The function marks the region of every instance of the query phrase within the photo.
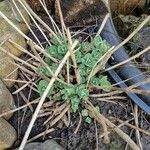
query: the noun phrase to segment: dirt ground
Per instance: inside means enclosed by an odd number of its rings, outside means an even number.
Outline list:
[[[81,125],[76,135],[74,132],[79,122],[79,115],[77,114],[71,114],[71,122],[68,128],[64,125],[60,128],[56,126],[55,127],[55,131],[52,132],[44,137],[39,138],[35,141],[43,141],[47,139],[54,139],[60,144],[67,150],[92,150],[96,149],[97,144],[100,150],[124,150],[126,146],[127,146],[125,142],[120,139],[120,137],[113,132],[111,132],[110,136],[111,142],[107,145],[103,143],[103,138],[100,138],[103,132],[102,131],[102,127],[93,121],[89,126],[89,124],[82,121]],[[112,102],[105,102],[99,101],[95,99],[91,99],[91,100],[94,105],[98,105],[100,108],[101,113],[104,115],[114,123],[119,126],[120,122],[116,119],[120,119],[124,121],[128,120],[133,118],[133,108],[134,104],[127,98],[125,100],[119,101],[115,100]],[[10,120],[11,124],[13,125],[16,130],[18,134],[18,138],[15,144],[14,143],[14,147],[17,147],[20,143],[27,128],[33,114],[29,108],[25,109],[27,108],[17,111]],[[42,117],[44,118],[39,118],[35,123],[31,133],[29,139],[42,132],[46,130],[46,126],[43,125],[43,122],[48,118],[46,117]],[[150,131],[150,116],[146,115],[143,111],[139,110],[139,127],[145,129],[146,131]],[[150,137],[146,136],[145,134],[141,133],[141,140],[144,147],[143,149],[146,150],[150,149]],[[124,125],[121,129],[126,133],[131,136],[132,139],[136,140],[135,137],[135,130]],[[14,96],[15,102],[17,107],[18,107],[25,104],[25,103],[22,98],[19,94],[15,95]],[[45,42],[44,40],[37,29],[34,29],[34,30],[38,36],[41,42]],[[34,92],[32,92],[30,100],[31,99],[32,100],[38,97],[40,97]],[[29,88],[25,88],[22,93],[28,98],[28,94]],[[44,20],[47,20],[46,16],[40,12],[41,17],[42,16]],[[16,90],[14,86],[11,90],[12,92]],[[134,120],[133,119],[130,123],[130,124],[134,124]],[[36,107],[35,103],[32,107]],[[31,36],[30,32],[28,36]],[[97,137],[99,137],[97,142]]]

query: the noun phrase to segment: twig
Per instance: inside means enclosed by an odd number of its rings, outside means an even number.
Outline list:
[[[45,131],[35,136],[27,141],[27,143],[29,143],[43,136],[44,135],[48,134],[54,131],[56,129],[52,128],[48,130],[47,130],[45,134]]]
[[[95,131],[96,143],[96,150],[99,150],[99,146],[97,145],[99,145],[99,141],[98,134],[96,121],[94,119],[95,127]]]
[[[41,23],[42,20],[36,15],[26,2],[27,1],[22,0],[18,0],[20,4],[21,4],[28,14],[36,26],[42,34],[45,39],[50,46],[51,44],[45,33],[43,31],[39,25],[40,24],[36,22],[34,18],[34,17]],[[54,33],[51,29],[50,31],[52,31],[49,33],[53,32]],[[50,27],[49,28],[50,30]]]
[[[46,63],[45,62],[38,54],[36,51],[32,42],[31,43],[29,42],[31,44],[28,44],[32,47],[31,48],[35,55],[38,59],[47,69],[52,76],[54,76],[54,74],[48,64]],[[57,80],[62,83],[64,84],[68,84],[66,83],[57,77],[56,80]]]
[[[53,120],[52,121],[50,124],[50,126],[52,126],[56,124],[65,114],[70,108],[70,104],[68,104],[64,110]]]
[[[75,136],[76,135],[81,125],[82,119],[81,113],[79,111],[79,122],[74,132]]]
[[[39,112],[41,108],[43,103],[44,103],[45,99],[46,98],[49,91],[53,85],[56,79],[56,78],[64,65],[65,64],[67,60],[70,55],[70,54],[69,50],[64,57],[56,70],[54,75],[51,79],[47,87],[42,96],[36,109],[33,115],[27,130],[26,131],[26,132],[23,139],[21,144],[19,148],[19,150],[23,150],[28,138],[34,124],[34,122],[35,122]],[[76,41],[75,41],[72,46],[71,48],[74,49],[76,46],[78,42]]]
[[[97,33],[96,32],[96,36],[99,36],[103,29],[107,21],[110,16],[110,13],[108,13],[103,20],[99,29]]]
[[[148,23],[150,19],[150,15],[148,16],[147,17],[135,30],[123,41],[113,49],[113,53],[114,52],[120,48],[124,45],[131,39],[136,35],[134,34],[136,34],[142,29],[144,25]],[[108,67],[108,69],[109,69],[109,68]]]
[[[21,91],[31,83],[33,81],[29,81],[21,87],[17,89],[17,90],[12,93],[13,95],[19,93]]]
[[[105,122],[110,128],[114,128],[113,129],[120,137],[126,141],[133,150],[140,150],[140,149],[130,137],[115,125],[102,115],[96,111],[93,105],[89,102],[88,103],[90,104],[86,105],[87,108],[95,114],[95,116],[94,116],[97,121],[99,122],[99,120],[103,119],[101,120],[105,121]]]
[[[27,22],[25,18],[19,9],[15,1],[13,0],[13,4],[14,4],[16,8],[23,20],[30,31],[40,46],[43,48],[43,47],[36,35],[34,33],[30,26]]]
[[[104,119],[100,116],[98,120],[97,118],[97,114],[94,112],[96,111],[93,105],[91,104],[92,105],[91,108],[88,106],[87,105],[87,109],[89,109],[91,113],[91,114],[96,121],[102,125],[104,133],[104,143],[106,144],[110,143],[110,138],[109,140],[107,126],[105,120],[102,120]],[[89,103],[89,102],[88,101],[88,103]],[[93,106],[93,107],[92,108],[92,106]]]
[[[122,93],[122,91],[114,91],[110,92],[101,94],[90,94],[90,97],[96,98],[100,97],[104,97],[111,96]]]
[[[77,64],[76,60],[75,55],[71,49],[70,48],[70,47],[72,44],[71,34],[69,28],[67,28],[66,33],[67,33],[67,37],[69,42],[69,48],[68,48],[70,52],[71,60],[72,58],[73,65],[75,72],[77,83],[80,84],[80,74]]]
[[[30,104],[35,104],[39,102],[39,98],[35,100],[24,105],[12,110],[5,112],[1,114],[0,113],[0,118],[6,115],[11,114],[26,107],[32,105]]]
[[[134,112],[135,124],[137,128],[138,128],[138,107],[135,103]],[[141,149],[142,150],[143,150],[140,137],[140,133],[138,129],[137,130],[136,128],[136,139],[138,144]]]
[[[122,123],[127,126],[134,129],[138,130],[143,133],[149,136],[150,136],[150,132],[146,131],[145,130],[135,126],[127,122],[125,122],[119,119],[116,120],[119,121],[121,123]],[[111,117],[114,119],[117,119],[113,117]]]
[[[51,16],[45,4],[45,7],[43,3],[41,0],[39,0],[42,6],[50,19],[52,23],[55,33],[57,33],[57,31],[55,30],[57,29],[59,33],[60,35],[61,33],[61,32],[59,28],[52,17]],[[54,28],[56,27],[56,29]]]
[[[15,24],[11,21],[0,11],[0,17],[1,15],[3,19],[4,18],[8,23],[9,24],[21,35],[27,40],[27,42],[28,44],[28,41],[32,41],[29,37],[24,34]],[[46,53],[44,49],[43,49],[39,46],[33,42],[35,44],[34,47],[38,50],[43,52],[43,54],[44,54],[48,57],[55,62],[57,62],[57,60],[49,55],[49,54]],[[51,32],[55,34],[54,35],[58,40],[59,42],[59,40],[55,33],[53,31]],[[49,30],[50,31],[52,30],[46,25],[46,26]],[[42,20],[37,16],[35,16],[39,18],[38,19]],[[24,0],[23,3],[26,3]],[[33,13],[36,15],[34,12]]]
[[[92,77],[105,67],[106,64],[109,59],[113,53],[112,51],[114,48],[114,46],[113,46],[99,59],[93,67],[92,70],[89,75],[87,79],[88,79],[87,83],[87,87],[91,78]]]
[[[143,50],[135,55],[129,58],[128,59],[121,62],[111,67],[110,67],[104,71],[109,71],[118,67],[131,61],[135,59],[136,58],[137,58],[149,50],[150,50],[150,46],[149,46]]]
[[[62,13],[60,5],[60,1],[58,0],[56,0],[56,3],[57,5],[60,18],[62,30],[64,38],[66,39],[65,32],[67,33],[66,25],[65,25]]]
[[[48,123],[52,118],[58,114],[61,114],[59,113],[67,107],[67,103],[64,103],[64,104],[60,106],[60,107],[56,109],[56,107],[52,115],[49,116],[46,120],[47,121],[44,121],[43,125],[44,123],[44,125]]]

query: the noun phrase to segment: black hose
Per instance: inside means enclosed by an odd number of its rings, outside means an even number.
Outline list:
[[[132,65],[131,66],[131,62],[129,62],[119,67],[119,71],[116,73],[114,70],[110,71],[109,72],[110,76],[117,82],[123,81],[124,80],[129,79],[126,83],[122,83],[118,85],[122,88],[125,88],[129,86],[137,83],[146,80],[146,78],[143,74],[141,70],[139,70],[136,66]],[[109,43],[112,45],[117,46],[121,41],[116,30],[112,21],[112,18],[109,18],[101,34],[102,38],[103,38]],[[149,114],[150,114],[150,96],[146,95],[143,95],[143,96],[135,94],[127,93],[128,96],[141,108],[146,112]],[[129,57],[124,47],[123,46],[117,50],[113,55],[113,57],[116,63],[120,63],[121,62],[128,59]],[[138,89],[146,91],[150,91],[150,82],[139,86],[136,88]],[[109,67],[109,65],[106,66]]]

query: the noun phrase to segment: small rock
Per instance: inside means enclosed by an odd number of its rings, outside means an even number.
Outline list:
[[[98,20],[102,20],[107,13],[108,12],[106,6],[101,2],[103,1],[97,0],[64,0],[60,0],[60,4],[64,19],[66,25],[72,26],[79,25],[79,26],[88,25],[96,24],[97,19]],[[56,20],[59,21],[59,10],[57,4],[57,2],[55,2],[55,10]],[[89,13],[90,11],[90,15]]]
[[[0,34],[1,38],[1,39],[5,39],[8,38],[12,41],[19,45],[20,46],[24,48],[26,48],[26,44],[25,40],[20,34],[13,31],[7,32],[6,30],[5,33],[2,37]],[[18,48],[8,41],[6,41],[1,47],[10,52],[14,55],[18,57],[23,53],[22,51],[18,49]],[[0,33],[2,31],[1,29]]]
[[[14,42],[21,46],[21,47],[26,48],[26,43],[24,38],[12,27],[0,16],[1,21],[0,22],[0,43],[6,40],[6,41],[1,47],[18,57],[22,54],[22,51],[18,50],[15,46],[8,41],[7,42],[7,38],[12,40]],[[14,83],[15,82],[5,81],[3,80],[5,77],[9,75],[11,75],[7,78],[11,79],[14,79],[14,81],[17,77],[18,72],[17,71],[17,67],[13,64],[11,63],[14,63],[14,60],[8,56],[9,55],[5,53],[0,50],[0,77],[4,82],[5,83],[7,87],[11,87]],[[12,1],[6,0],[1,2],[0,3],[0,8],[1,12],[5,14],[16,26],[22,30],[22,32],[27,33],[28,31],[28,29],[20,15]],[[15,0],[16,4],[17,5],[20,12],[21,12],[28,24],[30,24],[30,19],[27,12],[26,11],[17,0]]]
[[[0,2],[0,9],[2,13],[3,13],[16,25],[25,33],[29,32],[28,31],[28,29],[20,14],[19,13],[16,8],[12,1],[7,0],[3,0],[5,1]],[[27,12],[26,11],[20,3],[17,0],[13,0],[15,1],[18,8],[24,17],[28,24],[30,24],[30,19]],[[8,25],[11,30],[12,28],[8,23],[6,27],[7,27]],[[0,19],[2,20],[2,18],[0,15]]]
[[[63,150],[65,149],[61,147],[58,143],[53,140],[48,140],[43,143],[38,142],[30,143],[25,146],[24,150]],[[18,149],[19,148],[15,149],[18,150]]]
[[[15,106],[13,98],[11,94],[2,81],[0,79],[0,114],[4,113],[5,112],[9,111],[16,108],[15,107]],[[4,116],[5,119],[8,119],[13,115],[11,114]]]
[[[7,87],[12,87],[14,83],[13,81],[6,81],[2,79],[4,79],[8,76],[9,79],[17,79],[18,73],[19,72],[15,69],[18,68],[13,64],[11,62],[15,63],[14,62],[14,60],[8,56],[6,56],[2,58],[1,59],[2,54],[3,56],[2,51],[0,51],[0,80],[1,78]]]
[[[2,118],[0,118],[0,150],[5,150],[3,149],[11,148],[14,142],[16,141],[17,137],[15,129],[4,119]]]

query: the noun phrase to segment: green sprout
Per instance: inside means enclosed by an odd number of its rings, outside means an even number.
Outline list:
[[[81,111],[82,118],[83,116],[85,121],[86,122],[90,124],[92,121],[93,116],[91,114],[89,111],[90,110],[84,109]],[[100,112],[100,110],[99,106],[96,106],[95,108],[97,112]]]
[[[96,64],[99,59],[106,53],[109,48],[110,50],[110,45],[99,36],[97,36],[90,41],[92,42],[83,41],[85,42],[79,42],[79,43],[76,47],[77,51],[74,53],[75,55],[76,62],[79,70],[80,76],[80,84],[75,83],[73,79],[70,84],[66,84],[62,83],[67,81],[66,80],[66,75],[67,65],[64,65],[63,69],[59,75],[59,79],[61,79],[63,82],[61,82],[58,80],[56,80],[52,88],[49,92],[47,96],[48,97],[56,98],[56,95],[58,92],[59,98],[57,96],[57,100],[64,101],[64,102],[69,101],[73,112],[77,112],[79,110],[81,102],[85,101],[89,98],[90,88],[86,87],[87,83],[87,79],[93,68]],[[61,35],[56,36],[58,37],[52,37],[51,41],[52,43],[53,44],[46,49],[47,53],[59,61],[61,61],[63,57],[64,57],[68,50],[68,45],[67,43]],[[94,75],[90,80],[89,84],[99,86],[106,91],[110,91],[112,87],[110,82],[109,81],[107,76],[100,75],[100,76]],[[44,79],[40,80],[37,86],[40,96],[42,96],[44,92],[48,85],[48,81]],[[45,55],[44,60],[44,61],[54,74],[58,66],[58,64],[54,63],[51,59],[46,56]],[[40,74],[42,74],[46,76],[49,80],[52,78],[52,75],[44,65],[41,65],[38,70]],[[92,121],[92,120],[88,111],[86,110],[82,110],[82,116],[85,117],[85,121],[89,123]],[[74,67],[73,69],[72,61],[69,61],[69,70],[72,76],[75,76]],[[76,39],[72,39],[73,42]]]

